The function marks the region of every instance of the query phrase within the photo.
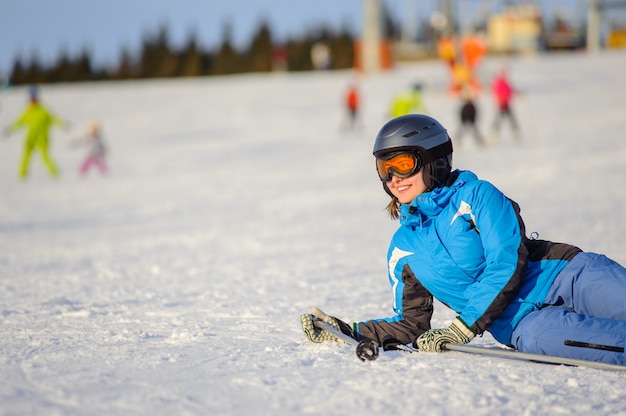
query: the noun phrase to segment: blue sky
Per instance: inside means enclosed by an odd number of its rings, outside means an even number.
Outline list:
[[[235,43],[243,45],[256,29],[261,17],[269,21],[276,37],[280,39],[303,34],[305,28],[324,22],[334,28],[338,28],[343,24],[348,24],[356,33],[360,33],[363,0],[134,0],[0,0],[0,72],[10,71],[13,60],[18,54],[28,61],[35,52],[43,63],[54,62],[63,48],[73,57],[85,48],[89,49],[95,65],[114,64],[117,60],[122,46],[133,52],[138,51],[143,37],[146,33],[154,33],[161,24],[166,24],[170,31],[170,38],[173,44],[181,46],[192,28],[196,32],[201,43],[208,48],[216,46],[221,39],[224,22],[228,21],[233,25]],[[483,4],[497,4],[499,1],[458,0],[463,16],[473,16]],[[544,1],[550,8],[557,7],[578,11],[585,0]],[[399,20],[408,0],[384,0]],[[426,13],[438,4],[438,0],[418,0],[419,7],[417,13]]]
[[[220,42],[224,22],[230,21],[233,26],[235,43],[245,43],[257,27],[260,18],[265,17],[272,25],[276,36],[285,36],[301,33],[308,24],[323,21],[338,27],[343,21],[348,21],[356,30],[361,18],[361,0],[319,0],[311,1],[279,0],[263,1],[241,0],[73,0],[0,0],[0,71],[7,71],[17,53],[28,60],[35,50],[42,61],[55,60],[63,46],[71,54],[77,53],[85,47],[89,48],[96,63],[116,61],[122,46],[137,50],[145,33],[154,33],[161,24],[167,24],[172,43],[181,45],[193,28],[204,46],[211,47]]]

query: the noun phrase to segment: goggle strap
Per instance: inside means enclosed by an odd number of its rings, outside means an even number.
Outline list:
[[[420,153],[422,160],[423,164],[425,165],[436,160],[444,157],[452,153],[453,150],[451,140],[447,139],[449,140],[431,149],[425,154]]]

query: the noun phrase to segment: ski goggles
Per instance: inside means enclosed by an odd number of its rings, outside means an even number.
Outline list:
[[[422,158],[418,152],[397,152],[385,155],[376,159],[376,166],[379,177],[381,181],[386,182],[391,180],[392,176],[396,176],[400,178],[407,178],[417,173],[423,165]]]

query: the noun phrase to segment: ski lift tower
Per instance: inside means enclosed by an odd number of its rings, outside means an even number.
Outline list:
[[[362,60],[362,71],[367,74],[379,72],[382,68],[382,59],[380,50],[382,27],[382,23],[379,0],[364,0],[364,7],[361,56]]]
[[[588,52],[595,52],[599,51],[600,47],[600,25],[601,21],[600,0],[588,0],[587,25],[587,43],[586,47]]]
[[[443,34],[447,36],[452,36],[457,35],[455,25],[456,25],[455,20],[455,13],[454,9],[455,9],[454,5],[452,4],[452,0],[441,0],[440,3],[441,12],[442,12],[446,19],[447,24],[443,27]]]

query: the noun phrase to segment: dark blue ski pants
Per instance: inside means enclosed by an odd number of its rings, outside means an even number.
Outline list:
[[[626,356],[624,352],[626,341],[626,269],[606,256],[593,253],[584,252],[577,255],[557,276],[541,308],[530,313],[522,319],[513,332],[512,343],[519,351],[616,364],[626,365]],[[597,347],[568,345],[577,343],[593,344]]]

